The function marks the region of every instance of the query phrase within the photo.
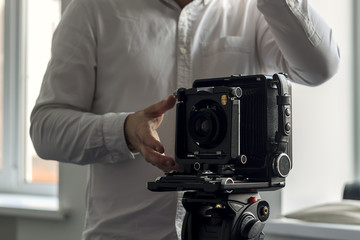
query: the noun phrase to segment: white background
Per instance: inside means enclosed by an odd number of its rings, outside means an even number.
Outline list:
[[[309,206],[329,202],[335,202],[341,200],[344,183],[354,178],[353,116],[353,57],[352,40],[353,36],[352,29],[352,2],[348,0],[311,0],[312,4],[321,14],[333,29],[333,35],[339,44],[341,52],[341,61],[339,71],[335,77],[323,85],[312,88],[297,85],[293,85],[293,153],[294,167],[287,180],[287,185],[283,191],[282,198],[282,211],[286,213]]]

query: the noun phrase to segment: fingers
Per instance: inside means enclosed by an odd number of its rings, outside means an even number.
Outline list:
[[[137,151],[141,153],[145,159],[145,160],[166,172],[178,169],[177,163],[170,157],[164,155],[164,147],[161,143],[158,134],[156,130],[161,123],[165,112],[174,107],[176,101],[175,96],[171,95],[166,99],[154,104],[142,110],[128,116],[124,125],[126,141],[130,150],[134,152]]]
[[[141,153],[145,159],[147,161],[160,169],[165,172],[170,172],[178,169],[178,165],[174,160],[173,158],[164,155],[165,150],[163,145],[161,143],[158,136],[156,131],[152,131],[147,133],[143,135],[143,137],[141,141],[140,150]]]
[[[143,139],[140,151],[143,156],[144,156],[145,160],[165,172],[169,172],[173,170],[177,170],[178,169],[178,165],[174,160],[173,158],[164,155],[165,150],[159,139],[149,134],[145,137]]]
[[[145,109],[144,110],[144,111],[148,117],[152,117],[154,118],[160,116],[169,110],[173,108],[176,102],[175,96],[171,95],[165,100],[163,100],[150,106]]]
[[[147,161],[160,169],[165,172],[168,172],[179,169],[178,168],[178,164],[172,158],[158,152],[151,148],[144,145],[144,146],[141,151],[142,151],[142,154],[146,160]]]
[[[164,147],[159,140],[159,138],[152,135],[155,133],[147,133],[149,134],[144,134],[142,140],[142,144],[148,147],[161,154],[163,154],[165,150],[164,151]]]
[[[150,119],[144,116],[143,112],[141,111],[129,115],[125,121],[124,127],[125,129],[125,138],[127,143],[130,150],[134,152],[140,150],[140,145],[145,145],[152,148],[160,153],[164,153],[164,147],[160,142],[159,137],[156,130],[160,123],[161,123],[161,119],[155,120],[157,119]]]

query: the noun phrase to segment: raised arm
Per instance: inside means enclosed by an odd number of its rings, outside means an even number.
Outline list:
[[[289,74],[294,81],[300,83],[310,85],[318,85],[324,82],[333,76],[336,72],[338,68],[340,57],[339,49],[332,34],[332,30],[310,4],[307,0],[258,0],[258,9],[264,16],[269,27],[263,22],[259,21],[259,25],[260,33],[257,40],[260,50],[260,57],[265,65],[270,69],[278,69],[279,67]],[[271,35],[275,37],[268,37]]]

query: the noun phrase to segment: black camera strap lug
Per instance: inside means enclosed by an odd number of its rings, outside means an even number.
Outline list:
[[[272,77],[277,80],[278,98],[277,96],[278,112],[279,116],[278,121],[278,130],[276,138],[279,144],[279,147],[278,151],[284,152],[289,141],[289,136],[291,133],[292,128],[291,115],[291,102],[290,87],[287,80],[286,75],[282,74],[276,74]]]
[[[281,73],[273,75],[273,79],[277,81],[278,97],[277,95],[278,115],[278,130],[275,137],[277,142],[277,147],[276,152],[273,157],[273,171],[276,176],[285,178],[288,174],[292,167],[292,161],[289,156],[285,153],[290,144],[291,133],[292,129],[291,102],[291,96],[290,94],[291,90],[287,80],[287,75]]]

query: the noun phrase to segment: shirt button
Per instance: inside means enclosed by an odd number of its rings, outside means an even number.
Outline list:
[[[185,55],[186,53],[187,55],[187,49],[183,47],[181,47],[180,50],[181,54]]]
[[[292,9],[296,6],[295,5],[294,1],[289,1],[289,5]]]

